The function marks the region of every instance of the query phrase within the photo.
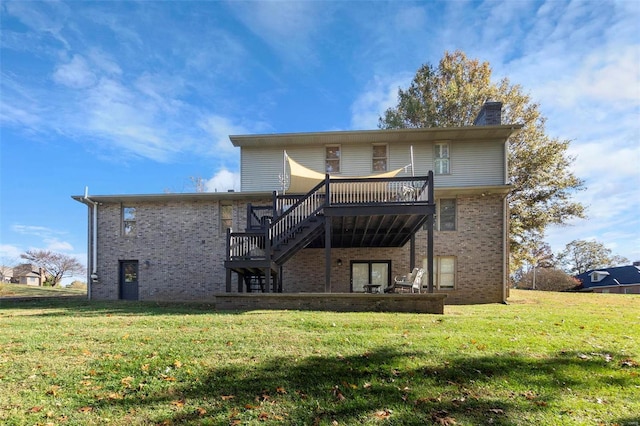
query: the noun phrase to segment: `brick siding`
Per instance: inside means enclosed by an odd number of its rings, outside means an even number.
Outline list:
[[[217,199],[203,200],[159,202],[137,202],[126,205],[136,208],[136,233],[131,236],[122,236],[121,203],[101,203],[98,210],[98,282],[92,284],[92,299],[119,299],[119,262],[125,260],[137,260],[139,264],[139,300],[213,300],[214,294],[225,292],[225,268],[226,237],[219,229],[219,207]],[[447,294],[446,303],[450,304],[503,302],[504,253],[503,237],[503,198],[499,195],[458,197],[457,202],[457,231],[435,233],[434,256],[456,256],[456,289],[441,291]],[[356,260],[391,260],[391,277],[409,273],[410,249],[408,244],[400,248],[364,248],[334,249],[331,254],[331,292],[350,293],[350,262]],[[283,268],[283,291],[287,293],[311,293],[324,292],[325,282],[324,249],[305,249],[298,253]],[[246,200],[234,200],[234,230],[243,230],[246,218]],[[416,237],[416,266],[421,266],[426,254],[426,231],[420,231]],[[261,203],[251,200],[256,204],[271,204],[271,199]],[[232,289],[237,290],[236,279],[234,275]],[[336,265],[339,258],[343,265]]]

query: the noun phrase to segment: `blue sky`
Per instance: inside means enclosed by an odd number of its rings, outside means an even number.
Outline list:
[[[640,97],[640,2],[567,2],[556,1],[452,2],[248,2],[176,1],[78,2],[3,1],[0,5],[1,50],[0,101],[0,261],[11,264],[27,249],[49,249],[86,259],[87,208],[69,197],[82,194],[86,185],[93,195],[180,192],[191,191],[190,177],[203,177],[209,190],[238,189],[239,152],[229,144],[228,134],[303,132],[376,128],[379,115],[395,103],[398,87],[406,87],[422,63],[437,64],[445,50],[462,50],[470,57],[490,62],[496,81],[504,76],[522,87],[541,107],[550,136],[572,140],[570,153],[576,157],[574,172],[585,180],[587,188],[575,197],[587,205],[589,218],[548,230],[547,240],[556,252],[573,239],[597,239],[617,254],[640,261]]]

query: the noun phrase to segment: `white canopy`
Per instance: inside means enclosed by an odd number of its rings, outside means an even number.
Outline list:
[[[296,194],[301,193],[306,193],[309,191],[319,183],[325,179],[325,174],[310,169],[298,163],[285,153],[285,157],[289,167],[289,175],[287,192]],[[398,169],[378,174],[366,176],[339,176],[331,175],[331,179],[364,178],[388,178],[397,176],[406,167],[402,167]]]

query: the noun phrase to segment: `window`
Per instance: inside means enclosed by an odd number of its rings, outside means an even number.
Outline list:
[[[136,208],[132,207],[122,206],[122,218],[123,226],[122,231],[124,236],[130,236],[135,235],[136,231]]]
[[[325,169],[327,173],[340,173],[340,146],[325,146]]]
[[[434,173],[437,174],[450,174],[450,162],[449,143],[436,143],[434,146],[435,150]]]
[[[362,292],[366,291],[364,286],[369,284],[376,285],[379,291],[381,291],[390,284],[391,262],[389,261],[351,261],[351,292]]]
[[[440,231],[456,231],[456,199],[438,199],[437,228]]]
[[[372,171],[377,172],[383,172],[387,171],[387,145],[373,145],[372,158]]]
[[[438,199],[436,202],[436,214],[434,218],[434,229],[438,231],[456,231],[456,199]],[[428,229],[428,225],[426,222],[423,226],[424,231]]]
[[[220,227],[220,234],[226,234],[227,230],[232,228],[233,224],[233,205],[226,203],[221,203],[219,207]]]
[[[434,259],[434,288],[439,290],[454,289],[455,287],[455,278],[456,264],[454,256],[436,256]],[[425,257],[423,260],[423,267],[427,272],[428,268],[428,261]]]

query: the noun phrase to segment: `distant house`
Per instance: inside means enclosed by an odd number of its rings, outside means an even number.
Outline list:
[[[592,270],[575,276],[581,283],[575,290],[586,292],[608,293],[627,294],[640,294],[640,266],[633,265]]]
[[[43,286],[46,279],[46,274],[44,269],[38,267],[32,264],[21,264],[13,268],[13,276],[11,282],[20,284],[24,284],[34,286]]]
[[[7,282],[7,283],[11,282],[11,281],[13,277],[13,269],[12,267],[4,266],[0,266],[0,280],[3,282]]]

